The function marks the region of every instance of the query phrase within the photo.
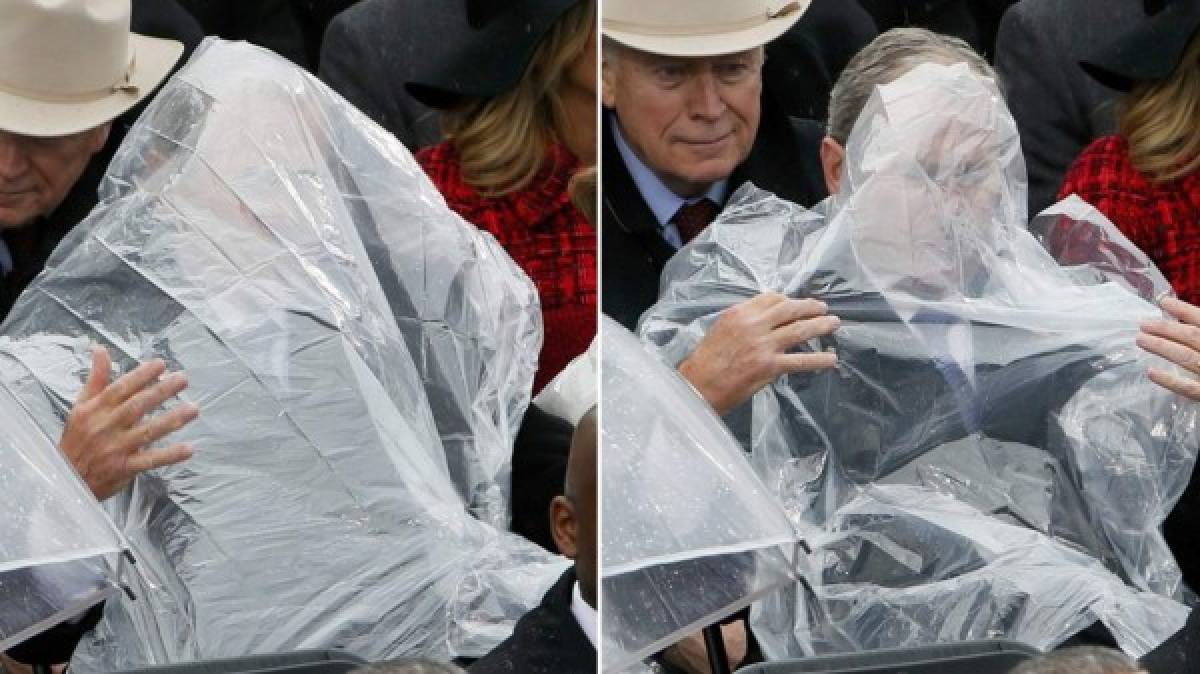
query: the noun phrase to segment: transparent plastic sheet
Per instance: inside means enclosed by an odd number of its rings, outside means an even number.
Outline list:
[[[993,83],[957,66],[924,65],[874,92],[850,137],[840,191],[812,211],[748,186],[740,189],[718,221],[667,264],[659,303],[644,315],[638,331],[671,363],[690,353],[721,310],[764,291],[822,299],[843,322],[836,334],[804,348],[836,350],[840,362],[834,373],[786,375],[725,418],[798,527],[814,526],[815,599],[798,592],[760,605],[753,618],[761,644],[772,658],[989,637],[1052,647],[1095,619],[1105,623],[1124,650],[1140,656],[1184,624],[1180,572],[1158,529],[1192,476],[1196,451],[1196,408],[1147,380],[1145,367],[1173,368],[1133,345],[1140,321],[1163,316],[1152,302],[1170,290],[1163,276],[1098,213],[1074,198],[1045,211],[1032,236],[1025,226],[1026,185],[1015,125]],[[944,499],[975,513],[951,531],[941,519]],[[1029,534],[997,539],[1014,526]],[[870,504],[891,492],[888,509]]]
[[[601,592],[604,615],[602,637],[605,671],[620,671],[693,632],[736,611],[795,578],[797,536],[778,503],[753,472],[743,453],[711,409],[686,383],[646,351],[634,336],[606,316],[603,320],[602,386],[603,408],[601,424],[603,489]]]
[[[139,561],[131,584],[138,600],[109,601],[103,622],[75,655],[79,671],[112,671],[153,664],[309,648],[344,648],[371,660],[403,655],[481,656],[508,636],[516,619],[536,604],[568,564],[494,525],[503,521],[512,435],[528,400],[541,334],[535,288],[492,240],[451,212],[404,148],[314,79],[268,51],[210,39],[164,88],[125,139],[102,186],[100,205],[57,251],[6,322],[1,380],[22,382],[24,400],[50,434],[57,433],[80,379],[59,377],[63,362],[85,362],[87,340],[105,344],[123,370],[155,355],[190,377],[182,398],[200,406],[200,418],[176,435],[197,449],[189,462],[141,476],[109,506]]]
[[[597,403],[598,377],[598,362],[599,341],[596,337],[585,352],[576,357],[538,393],[534,403],[543,411],[563,419],[574,425]]]
[[[0,511],[5,514],[0,520],[0,652],[74,616],[115,593],[118,581],[118,556],[125,546],[117,530],[50,438],[41,429],[9,387],[0,384],[0,413],[5,421],[0,430]]]

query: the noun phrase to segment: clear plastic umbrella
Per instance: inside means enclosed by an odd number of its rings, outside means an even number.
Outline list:
[[[126,545],[117,530],[57,447],[8,387],[0,384],[0,411],[5,422],[0,430],[0,511],[5,514],[0,520],[0,652],[112,596],[117,591],[120,555]]]
[[[602,321],[602,506],[601,589],[603,613],[602,641],[605,671],[621,671],[658,650],[733,613],[776,588],[796,582],[798,537],[776,499],[757,478],[738,445],[712,410],[685,381],[646,351],[634,336],[609,318]]]

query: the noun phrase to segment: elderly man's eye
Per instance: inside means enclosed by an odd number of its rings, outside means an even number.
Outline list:
[[[686,70],[682,65],[670,64],[664,64],[654,67],[654,73],[656,78],[660,84],[671,86],[677,85],[685,79],[687,74]]]
[[[741,62],[729,62],[715,64],[714,70],[717,77],[723,81],[728,82],[738,82],[743,80],[750,74],[752,69],[749,64]]]

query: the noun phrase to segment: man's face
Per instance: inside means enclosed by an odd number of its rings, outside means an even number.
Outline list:
[[[0,131],[0,229],[18,228],[27,225],[37,218],[51,213],[59,206],[81,175],[90,160],[104,145],[107,139],[110,123],[70,136],[47,138],[28,137]]]
[[[677,195],[687,197],[703,193],[712,183],[727,178],[749,153],[757,132],[760,115],[762,48],[722,56],[687,58],[660,56],[618,46],[606,52],[602,70],[604,106],[615,110],[623,136],[637,155]]]

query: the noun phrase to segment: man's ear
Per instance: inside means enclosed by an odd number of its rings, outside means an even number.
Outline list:
[[[604,107],[610,109],[615,106],[615,92],[616,66],[605,53],[602,53],[601,72],[601,102]]]
[[[844,162],[845,152],[841,145],[831,137],[825,135],[820,146],[820,158],[822,166],[824,179],[828,192],[832,195],[837,193],[840,186],[841,174]]]
[[[552,500],[550,508],[550,525],[553,538],[558,551],[567,558],[575,559],[578,553],[578,529],[573,505],[566,496],[559,495]]]

